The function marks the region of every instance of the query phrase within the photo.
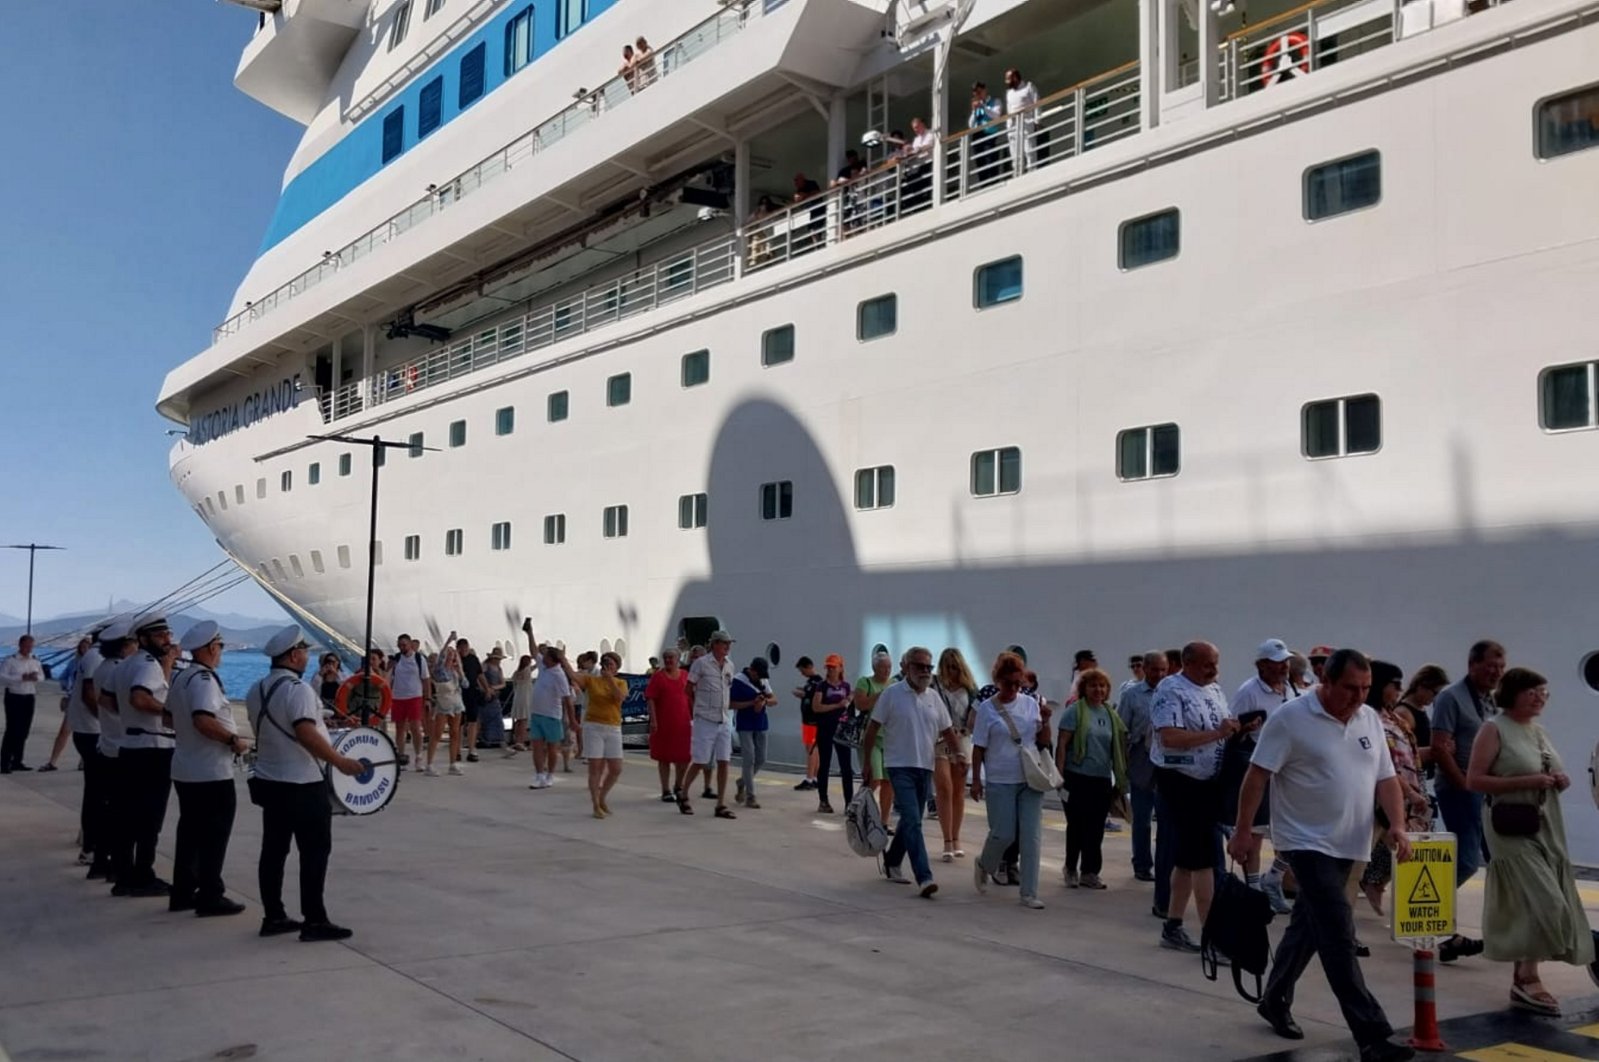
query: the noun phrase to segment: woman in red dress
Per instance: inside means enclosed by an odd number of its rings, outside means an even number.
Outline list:
[[[687,767],[691,759],[691,720],[687,673],[679,667],[679,651],[669,648],[662,652],[662,667],[651,676],[646,686],[645,695],[649,713],[649,746],[651,758],[657,762],[663,803],[676,803]],[[669,788],[669,771],[675,766],[675,778]]]

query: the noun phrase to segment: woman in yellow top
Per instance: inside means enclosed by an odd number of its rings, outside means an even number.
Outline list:
[[[588,764],[588,784],[595,818],[604,818],[611,814],[606,798],[618,780],[623,768],[621,706],[627,694],[627,683],[617,676],[622,661],[615,652],[606,652],[600,656],[600,674],[592,675],[575,671],[562,654],[562,666],[573,686],[582,689],[588,697],[582,724],[582,744]]]

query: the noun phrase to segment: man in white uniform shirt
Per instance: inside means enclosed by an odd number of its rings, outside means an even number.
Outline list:
[[[684,779],[679,799],[679,810],[691,814],[690,794],[698,773],[703,772],[708,782],[711,774],[711,763],[716,763],[716,817],[731,819],[737,817],[726,805],[726,791],[733,735],[727,726],[731,687],[736,671],[728,655],[733,640],[726,631],[718,630],[711,635],[710,652],[694,661],[688,673],[691,702],[691,747],[692,763]]]
[[[1319,955],[1327,982],[1360,1049],[1361,1062],[1396,1062],[1413,1057],[1415,1051],[1389,1041],[1393,1031],[1382,1009],[1364,983],[1356,953],[1355,928],[1346,885],[1355,862],[1365,860],[1370,853],[1373,798],[1393,825],[1386,835],[1401,862],[1410,856],[1402,796],[1379,717],[1364,703],[1371,686],[1371,663],[1356,650],[1340,649],[1328,657],[1319,686],[1275,711],[1262,729],[1240,799],[1236,831],[1228,850],[1240,860],[1250,843],[1246,831],[1270,779],[1273,845],[1292,867],[1299,889],[1291,920],[1280,941],[1258,1011],[1285,1039],[1302,1039],[1303,1033],[1291,1015],[1294,987],[1313,955]]]
[[[71,684],[62,686],[66,708],[66,723],[71,733],[73,744],[81,759],[84,778],[80,810],[81,850],[79,864],[93,866],[104,843],[100,833],[102,820],[104,769],[97,747],[100,733],[97,705],[93,699],[93,674],[104,660],[98,644],[105,628],[91,631],[89,648],[78,658],[76,673]]]
[[[1037,164],[1038,91],[1030,81],[1024,80],[1018,69],[1012,68],[1005,73],[1005,111],[1009,118],[1012,145],[1011,152],[1019,174],[1031,171]]]
[[[364,770],[359,760],[339,755],[331,745],[316,690],[301,680],[310,657],[299,626],[288,626],[271,637],[263,650],[271,661],[271,672],[251,688],[246,705],[256,741],[256,757],[250,782],[252,801],[262,807],[263,833],[257,880],[264,913],[259,935],[265,938],[298,931],[301,941],[344,940],[353,932],[330,921],[322,898],[331,847],[331,805],[320,762],[353,777]],[[299,854],[299,886],[302,921],[289,918],[282,900],[284,869],[292,841]]]
[[[116,679],[117,701],[123,725],[120,759],[123,782],[121,798],[126,804],[125,820],[132,848],[131,861],[124,876],[117,882],[122,895],[141,897],[168,896],[170,884],[154,875],[154,859],[171,792],[170,769],[175,742],[165,705],[172,668],[178,652],[165,616],[153,615],[134,620],[134,632],[139,649],[119,666]]]
[[[18,642],[18,652],[0,663],[0,682],[4,687],[5,730],[0,742],[0,774],[33,770],[22,762],[35,710],[37,685],[44,677],[42,663],[33,655],[34,639],[25,634]]]
[[[127,806],[120,754],[123,728],[117,695],[117,675],[121,665],[137,648],[131,637],[130,625],[118,621],[102,632],[100,646],[102,658],[93,675],[94,693],[101,733],[96,747],[104,762],[102,819],[105,854],[98,853],[88,875],[89,879],[103,878],[112,882],[115,895],[119,877],[129,861],[129,835],[125,821]]]
[[[242,913],[245,906],[226,897],[222,871],[236,810],[234,758],[249,749],[249,741],[238,735],[232,709],[216,669],[224,649],[217,623],[205,620],[190,628],[181,638],[181,647],[190,653],[193,663],[175,675],[167,702],[177,742],[170,770],[179,805],[170,911],[194,911],[200,918]]]
[[[1200,949],[1181,924],[1192,894],[1201,926],[1208,915],[1220,853],[1221,769],[1226,741],[1240,728],[1215,680],[1219,669],[1219,650],[1210,643],[1198,641],[1187,644],[1181,652],[1182,669],[1161,683],[1151,703],[1152,755],[1161,801],[1160,833],[1172,830],[1172,864],[1170,896],[1160,946],[1176,950],[1196,952]]]
[[[936,743],[942,738],[947,748],[960,749],[959,737],[937,692],[931,689],[933,658],[929,649],[917,646],[907,650],[901,660],[902,680],[887,687],[877,697],[860,747],[865,751],[874,748],[880,730],[883,735],[883,764],[892,787],[899,818],[891,842],[883,857],[885,875],[895,883],[907,882],[900,867],[908,854],[920,897],[931,898],[936,892],[922,829],[922,816],[930,795]],[[873,756],[864,755],[863,784],[869,792],[873,782]]]

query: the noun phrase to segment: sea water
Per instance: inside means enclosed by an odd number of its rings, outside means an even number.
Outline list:
[[[244,701],[251,686],[267,675],[270,669],[270,661],[260,650],[224,651],[217,670],[227,696],[233,700]]]

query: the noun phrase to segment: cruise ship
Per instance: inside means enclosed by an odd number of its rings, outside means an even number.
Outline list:
[[[1220,644],[1228,689],[1247,677],[1262,639],[1357,645],[1410,669],[1433,660],[1459,676],[1471,641],[1492,636],[1552,680],[1547,722],[1578,777],[1599,734],[1599,496],[1591,486],[1599,458],[1599,0],[533,0],[233,0],[243,6],[236,87],[306,127],[258,256],[207,343],[165,377],[157,408],[187,431],[171,452],[171,480],[231,558],[294,613],[352,649],[363,639],[373,474],[369,447],[324,436],[406,443],[384,454],[377,524],[375,639],[459,631],[517,654],[523,618],[566,645],[617,650],[631,672],[662,648],[730,629],[738,658],[769,656],[780,692],[796,658],[840,651],[857,674],[875,646],[960,646],[978,669],[1006,644],[1022,644],[1050,697],[1063,692],[1078,647],[1119,666],[1130,653],[1204,637]],[[1581,785],[1566,796],[1577,857],[1599,863],[1599,816]],[[771,747],[788,764],[803,756],[787,697]]]

